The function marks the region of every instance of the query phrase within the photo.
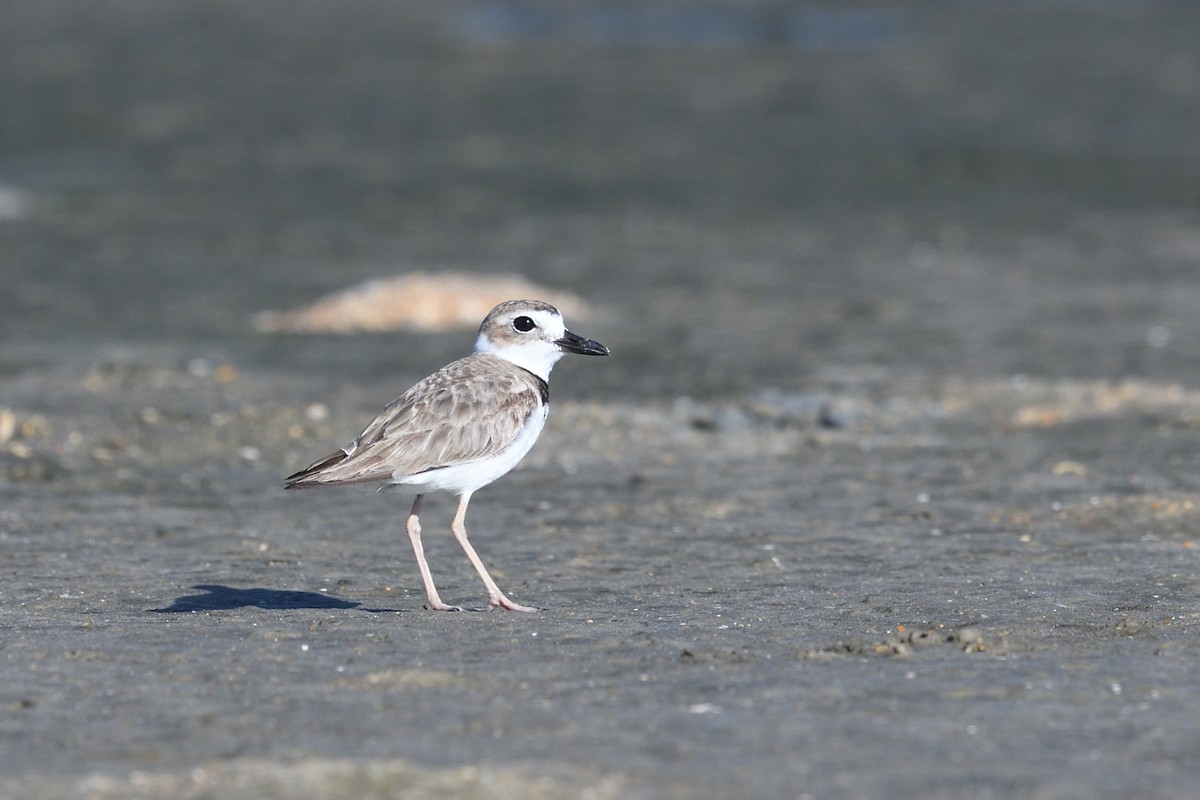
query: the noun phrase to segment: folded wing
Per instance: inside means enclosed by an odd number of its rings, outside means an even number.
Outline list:
[[[336,484],[387,481],[460,463],[483,459],[502,451],[515,440],[531,414],[548,398],[544,381],[523,369],[515,373],[508,363],[491,354],[476,354],[452,363],[412,387],[383,410],[351,444],[286,479],[286,488]]]

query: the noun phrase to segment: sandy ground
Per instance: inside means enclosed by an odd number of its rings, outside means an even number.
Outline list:
[[[9,0],[0,10],[0,789],[2,797],[609,798],[1175,798],[1196,796],[1200,767],[1200,54],[1200,12],[1184,4],[1031,2],[687,6],[329,3]],[[472,331],[294,335],[255,331],[255,312],[299,306],[368,279],[439,270],[514,275],[582,297],[591,310],[570,327],[613,348],[612,359],[566,359],[553,375],[554,410],[541,442],[518,470],[476,495],[467,524],[500,586],[539,614],[429,613],[402,527],[409,496],[352,489],[284,494],[280,478],[349,439],[388,399],[471,346]],[[432,498],[424,515],[428,553],[446,601],[477,607],[487,598],[447,532],[453,502]]]

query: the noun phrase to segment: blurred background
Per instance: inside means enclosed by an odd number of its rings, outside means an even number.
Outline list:
[[[0,796],[181,797],[347,796],[345,786],[393,789],[429,775],[430,797],[576,797],[589,775],[591,797],[1183,797],[1196,792],[1200,441],[1200,4],[1167,0],[946,0],[471,2],[464,0],[3,0],[0,4],[0,776]],[[282,493],[281,478],[349,440],[389,398],[472,346],[472,329],[341,334],[262,331],[259,311],[301,307],[368,280],[415,274],[520,278],[580,301],[569,327],[612,347],[614,358],[565,361],[554,374],[555,412],[530,458],[472,503],[472,537],[505,591],[551,610],[541,615],[428,614],[399,525],[409,499],[354,492]],[[477,603],[478,584],[445,532],[445,500],[427,505],[430,557],[447,601]]]
[[[676,2],[204,2],[11,0],[0,8],[0,231],[5,290],[0,297],[0,327],[10,359],[39,358],[60,343],[71,353],[115,341],[131,347],[171,345],[274,368],[368,376],[394,369],[396,342],[428,364],[462,351],[466,338],[295,338],[255,335],[248,321],[256,310],[296,306],[360,281],[418,270],[511,273],[584,297],[599,315],[572,324],[617,347],[626,368],[606,371],[588,385],[600,393],[729,394],[765,379],[789,389],[813,383],[832,365],[966,375],[1175,376],[1200,369],[1200,282],[1200,9],[1174,2],[938,2],[838,3]]]

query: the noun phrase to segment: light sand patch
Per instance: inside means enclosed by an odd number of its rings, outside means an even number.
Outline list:
[[[260,332],[277,333],[333,332],[337,333],[374,332],[398,330],[439,331],[476,328],[491,309],[500,302],[517,299],[540,299],[555,305],[568,319],[587,315],[585,305],[577,296],[534,284],[517,275],[488,275],[452,272],[438,273],[415,272],[393,278],[372,280],[326,296],[307,306],[291,310],[259,312],[252,317],[253,326]]]

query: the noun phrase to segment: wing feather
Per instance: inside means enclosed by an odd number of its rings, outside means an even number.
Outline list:
[[[391,403],[343,451],[343,458],[337,452],[288,479],[288,486],[383,481],[407,475],[413,475],[453,464],[481,459],[497,453],[513,442],[530,416],[545,400],[544,381],[491,354],[476,354],[454,362],[421,381]]]

